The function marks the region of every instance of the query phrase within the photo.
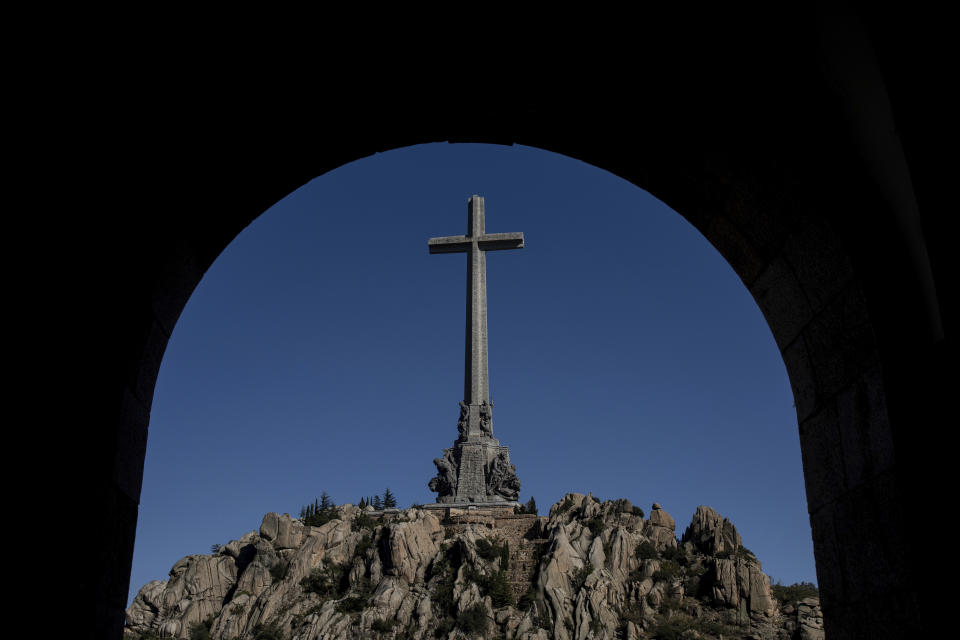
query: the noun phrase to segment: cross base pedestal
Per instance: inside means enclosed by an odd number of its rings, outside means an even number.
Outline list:
[[[515,467],[510,462],[508,447],[500,445],[496,438],[475,438],[469,438],[457,441],[453,447],[444,450],[444,456],[434,461],[439,473],[430,483],[430,488],[438,493],[437,505],[512,505],[518,498],[520,486]]]

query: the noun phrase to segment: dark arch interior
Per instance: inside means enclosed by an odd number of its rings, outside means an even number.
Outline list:
[[[931,571],[911,537],[917,513],[936,504],[928,486],[946,472],[936,464],[946,454],[928,451],[944,404],[946,335],[950,327],[942,262],[945,246],[933,149],[935,117],[926,110],[929,89],[904,68],[903,59],[929,66],[926,50],[908,49],[888,31],[911,29],[900,17],[858,13],[785,20],[768,37],[745,31],[732,21],[721,40],[705,38],[633,87],[625,51],[583,54],[576,68],[546,64],[531,83],[507,64],[486,85],[485,95],[511,97],[484,101],[449,80],[429,78],[430,88],[414,92],[381,77],[375,92],[356,91],[332,77],[319,100],[280,95],[274,103],[299,107],[245,110],[237,95],[193,95],[190,109],[164,109],[136,112],[128,123],[109,119],[110,171],[89,170],[86,187],[110,224],[79,229],[82,249],[65,275],[72,358],[57,382],[87,429],[62,429],[69,492],[83,522],[81,581],[83,616],[100,636],[119,638],[128,585],[151,399],[164,348],[186,300],[210,264],[243,227],[279,199],[318,174],[376,152],[418,143],[448,140],[531,145],[577,158],[619,175],[659,198],[694,224],[726,258],[755,297],[773,332],[787,367],[796,402],[818,578],[829,637],[902,637],[923,628],[931,598]]]

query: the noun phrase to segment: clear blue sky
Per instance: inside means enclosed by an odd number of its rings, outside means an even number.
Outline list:
[[[508,447],[522,483],[521,501],[534,496],[543,513],[567,492],[592,492],[601,499],[628,498],[646,510],[656,501],[675,517],[681,533],[698,505],[707,504],[731,519],[770,575],[785,582],[816,581],[793,400],[782,358],[755,302],[728,264],[689,223],[654,197],[613,175],[571,158],[526,147],[440,143],[378,154],[318,177],[268,210],[235,239],[205,275],[177,323],[161,366],[153,403],[130,595],[151,579],[165,579],[174,561],[257,529],[266,511],[296,513],[324,490],[339,504],[392,489],[402,506],[434,500],[426,485],[435,472],[432,460],[454,441],[462,391],[465,308],[465,256],[428,254],[427,238],[466,233],[468,196],[486,197],[487,232],[525,232],[525,249],[488,254],[489,356],[495,435]]]

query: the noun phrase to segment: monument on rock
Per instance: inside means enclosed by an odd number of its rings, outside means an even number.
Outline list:
[[[492,404],[489,393],[486,280],[486,251],[523,248],[523,233],[485,233],[484,198],[474,195],[468,201],[468,235],[431,238],[428,243],[430,253],[467,253],[466,337],[464,398],[460,403],[460,413],[457,425],[459,436],[452,447],[445,449],[442,457],[434,460],[438,475],[428,482],[430,489],[438,494],[437,504],[447,507],[477,505],[512,506],[518,498],[520,483],[509,457],[509,448],[501,445],[493,435]]]

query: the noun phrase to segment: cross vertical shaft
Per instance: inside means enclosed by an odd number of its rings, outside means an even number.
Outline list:
[[[464,402],[469,405],[480,405],[485,402],[489,403],[489,383],[485,251],[479,249],[475,240],[468,250],[467,273],[467,317],[466,322]],[[485,229],[483,197],[474,196],[468,200],[468,234],[473,238],[479,238],[483,236]]]
[[[467,235],[431,238],[428,243],[430,253],[467,253],[467,279],[464,399],[463,403],[467,409],[466,415],[462,416],[461,438],[492,437],[492,421],[490,413],[487,322],[486,267],[486,251],[523,248],[523,233],[486,234],[485,229],[485,215],[484,198],[474,195],[468,200],[468,228]]]

